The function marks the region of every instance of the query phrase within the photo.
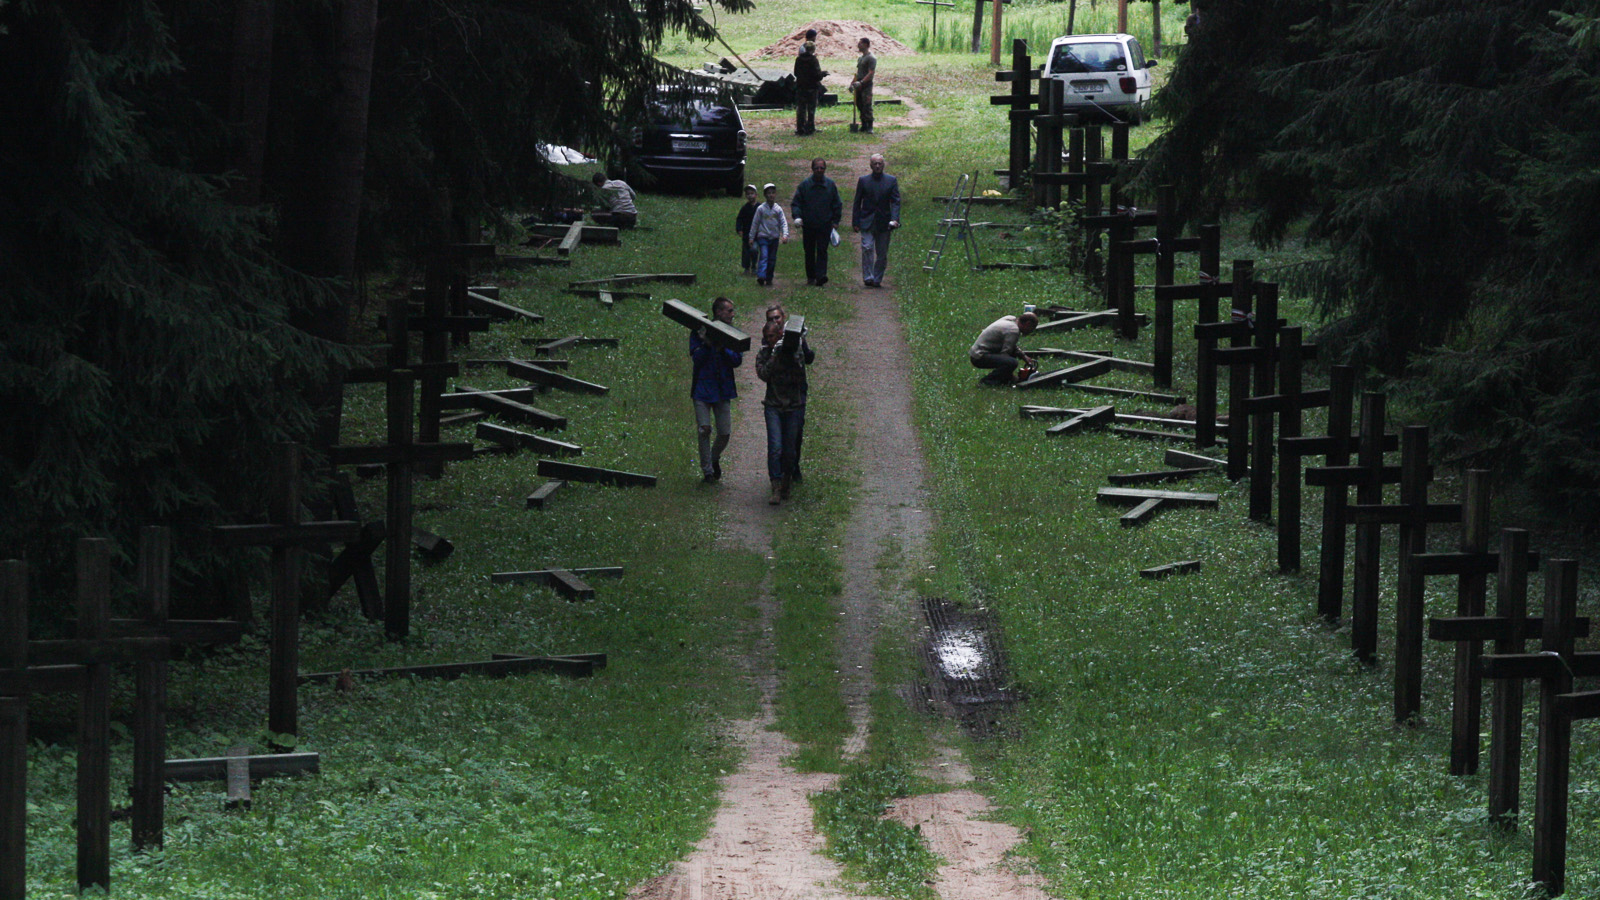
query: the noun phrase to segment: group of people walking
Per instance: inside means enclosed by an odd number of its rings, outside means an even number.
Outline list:
[[[880,152],[869,157],[869,173],[858,178],[851,210],[851,230],[860,234],[863,285],[880,288],[887,265],[891,235],[900,225],[901,196],[897,178],[886,173],[886,161]],[[807,284],[818,286],[828,284],[829,249],[839,243],[838,229],[843,217],[843,203],[836,183],[826,175],[827,161],[820,157],[811,160],[812,176],[800,182],[790,201],[793,226],[801,231]],[[770,286],[774,280],[779,245],[790,241],[791,220],[777,200],[777,185],[768,182],[763,188],[764,202],[758,203],[755,185],[746,185],[746,201],[734,224],[741,243],[741,265],[746,274],[754,272],[758,285]]]

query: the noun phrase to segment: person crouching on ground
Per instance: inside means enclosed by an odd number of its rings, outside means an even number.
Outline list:
[[[1032,367],[1033,361],[1018,345],[1020,338],[1032,333],[1039,323],[1035,313],[1025,312],[1019,315],[1008,315],[994,321],[981,332],[969,351],[969,358],[975,368],[994,370],[980,380],[980,384],[996,386],[1010,386],[1019,361]]]
[[[777,201],[776,185],[768,182],[763,188],[765,202],[758,206],[754,216],[751,230],[752,242],[758,252],[757,265],[757,283],[770,286],[773,280],[779,243],[787,243],[789,236],[789,227],[786,214]]]
[[[591,217],[597,225],[611,226],[624,229],[631,229],[637,224],[638,216],[635,191],[622,179],[607,179],[600,171],[592,175],[592,182],[599,190],[608,209],[594,212]]]
[[[768,438],[768,472],[771,485],[769,504],[776,505],[789,496],[796,464],[798,445],[803,428],[808,389],[806,367],[814,361],[815,355],[802,334],[790,349],[783,346],[784,329],[782,309],[768,310],[768,319],[762,333],[763,345],[756,358],[757,375],[767,386],[763,402]]]
[[[731,401],[738,396],[733,370],[742,363],[742,353],[736,350],[716,346],[709,341],[703,327],[691,332],[689,338],[690,353],[693,363],[692,394],[698,431],[699,460],[705,483],[718,482],[722,475],[720,458],[731,438]],[[734,305],[727,297],[717,297],[712,304],[712,319],[730,325],[734,315]]]

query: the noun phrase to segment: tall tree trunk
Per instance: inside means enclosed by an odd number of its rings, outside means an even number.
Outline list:
[[[1158,60],[1161,56],[1162,40],[1160,0],[1150,0],[1152,12],[1152,56]]]
[[[975,0],[974,5],[975,10],[972,29],[971,52],[975,54],[981,52],[981,43],[983,31],[983,6],[984,0]]]
[[[232,62],[228,116],[237,131],[231,167],[237,178],[230,187],[230,198],[241,205],[255,205],[261,201],[263,174],[271,93],[271,64],[274,33],[274,0],[237,0],[235,7]]]

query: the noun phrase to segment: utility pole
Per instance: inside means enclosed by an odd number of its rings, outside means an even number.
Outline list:
[[[993,11],[992,16],[991,53],[991,66],[999,66],[1001,58],[1002,6],[1005,0],[992,0]]]
[[[1118,29],[1119,33],[1128,33],[1128,0],[1118,0]]]

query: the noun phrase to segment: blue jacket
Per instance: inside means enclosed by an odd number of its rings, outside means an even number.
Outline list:
[[[863,231],[874,232],[884,232],[889,230],[889,222],[900,220],[901,197],[896,177],[885,173],[879,178],[870,173],[859,178],[853,202],[851,226]]]
[[[733,370],[742,363],[742,352],[718,347],[701,339],[697,333],[691,332],[689,337],[690,353],[693,363],[692,399],[706,403],[717,403],[737,397],[737,393]]]

